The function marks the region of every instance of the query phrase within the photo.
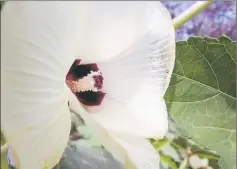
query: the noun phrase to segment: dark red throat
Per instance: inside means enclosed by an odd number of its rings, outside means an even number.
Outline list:
[[[78,92],[72,89],[71,90],[76,96],[78,100],[78,101],[87,106],[99,106],[102,102],[104,98],[105,94],[105,93],[100,90],[103,88],[103,84],[104,80],[102,73],[100,72],[99,71],[98,65],[94,63],[86,64],[80,64],[81,60],[80,59],[76,59],[78,60],[75,60],[70,69],[66,77],[66,82],[69,81],[73,81],[75,82],[85,77],[91,73],[91,71],[95,72],[99,72],[98,74],[99,75],[95,75],[92,77],[94,81],[94,88],[97,90],[95,91],[90,90],[86,91],[82,91]],[[70,89],[70,85],[68,85],[69,87]]]

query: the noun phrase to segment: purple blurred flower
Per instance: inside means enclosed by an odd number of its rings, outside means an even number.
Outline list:
[[[236,1],[219,1],[213,3],[207,8],[203,11],[198,14],[190,20],[187,22],[181,27],[176,30],[176,36],[177,40],[185,40],[190,36],[203,36],[218,37],[222,34],[225,34],[234,40],[236,40],[237,39],[236,34]],[[163,2],[163,4],[167,7],[171,14],[173,18],[177,16],[184,11],[196,1],[189,1],[183,2],[185,1],[179,2],[170,1],[168,2]]]
[[[14,162],[12,161],[10,149],[9,148],[7,152],[7,157],[8,163],[12,169],[13,167],[14,169]]]

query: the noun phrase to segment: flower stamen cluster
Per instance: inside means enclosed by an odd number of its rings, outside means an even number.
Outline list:
[[[90,71],[90,73],[86,76],[75,81],[76,80],[66,80],[67,85],[69,86],[73,93],[80,92],[90,91],[97,92],[101,90],[103,86],[103,81],[104,79],[101,72],[97,71]]]

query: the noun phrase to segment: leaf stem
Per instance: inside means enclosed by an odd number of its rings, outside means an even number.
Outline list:
[[[202,158],[206,158],[215,160],[219,160],[220,158],[218,156],[210,155],[202,153],[196,153],[196,155]]]
[[[190,160],[186,157],[182,162],[179,168],[180,169],[186,169],[188,165],[188,160]]]
[[[178,149],[183,150],[185,151],[186,149],[180,145],[176,144],[175,142],[171,141],[170,143],[173,147]]]
[[[210,5],[213,1],[214,0],[211,0],[207,1],[200,1],[196,2],[186,10],[178,16],[175,18],[173,20],[174,25],[175,29],[179,28],[181,26],[197,14],[203,10]]]

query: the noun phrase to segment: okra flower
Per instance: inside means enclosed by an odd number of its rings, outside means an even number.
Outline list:
[[[20,169],[51,169],[59,160],[67,144],[71,123],[68,105],[80,115],[102,143],[104,147],[123,163],[125,169],[131,169],[135,168],[142,169],[159,169],[159,156],[152,146],[145,138],[150,137],[163,137],[167,130],[168,123],[166,106],[162,98],[168,86],[173,68],[175,51],[174,31],[169,13],[159,2],[95,2],[89,1],[71,2],[20,2],[6,2],[1,14],[1,75],[2,131],[10,148],[14,164]]]

